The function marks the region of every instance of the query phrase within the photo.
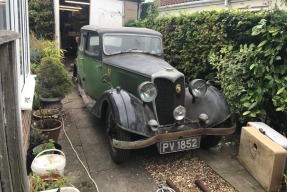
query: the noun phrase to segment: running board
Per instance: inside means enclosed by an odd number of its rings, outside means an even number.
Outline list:
[[[81,98],[82,97],[84,102],[86,106],[89,111],[92,111],[92,109],[96,102],[97,101],[93,99],[88,95],[86,93],[80,84],[77,84],[78,92],[80,96],[81,94]]]

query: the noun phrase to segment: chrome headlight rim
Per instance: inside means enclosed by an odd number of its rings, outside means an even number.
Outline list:
[[[140,98],[143,102],[148,102],[146,103],[154,101],[157,95],[157,87],[151,82],[147,81],[142,83],[138,86],[138,94]]]
[[[184,107],[180,105],[176,107],[173,112],[173,116],[175,120],[179,121],[183,120],[186,116],[186,111],[185,107]]]
[[[205,94],[207,90],[207,86],[205,81],[201,79],[195,79],[191,81],[189,85],[189,90],[190,94],[194,96],[195,97],[203,97]]]

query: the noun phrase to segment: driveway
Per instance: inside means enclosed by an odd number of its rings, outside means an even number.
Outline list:
[[[172,170],[173,164],[168,164],[169,157],[165,156],[162,160],[162,156],[157,153],[155,147],[133,151],[131,158],[127,163],[119,166],[113,163],[109,154],[107,142],[104,131],[104,125],[88,111],[82,99],[78,94],[75,85],[73,92],[62,101],[63,105],[65,125],[59,140],[67,159],[65,170],[65,174],[78,189],[83,192],[96,192],[96,189],[85,170],[77,158],[64,132],[65,131],[68,136],[78,155],[93,179],[97,183],[98,187],[101,192],[133,192],[155,192],[158,188],[157,183],[154,182],[152,176],[157,179],[157,174],[165,178],[164,174],[173,175],[177,168]],[[237,156],[238,146],[226,147],[226,142],[222,141],[221,146],[210,150],[194,150],[195,154],[206,163],[225,180],[233,186],[234,190],[215,190],[224,191],[264,191],[255,179],[241,166],[237,160]],[[163,160],[163,165],[160,169],[165,169],[169,166],[167,173],[161,172],[156,172],[159,170],[151,170],[145,165],[146,155],[153,159],[154,164]],[[174,159],[185,158],[183,153],[172,155]],[[193,167],[185,170],[189,172],[195,172],[196,168]],[[196,191],[199,191],[195,186]]]
[[[135,151],[129,161],[123,165],[119,166],[113,163],[110,157],[106,138],[103,125],[87,110],[81,97],[77,93],[75,86],[74,91],[63,100],[63,109],[65,112],[64,118],[65,122],[64,127],[65,131],[83,163],[86,167],[90,174],[97,184],[101,192],[108,192],[117,191],[115,192],[147,191],[151,192],[157,190],[157,185],[153,181],[149,173],[145,169],[142,161],[141,154],[142,150]],[[85,170],[78,160],[70,144],[63,131],[62,130],[59,141],[66,156],[66,161],[65,174],[78,189],[83,192],[96,191]]]

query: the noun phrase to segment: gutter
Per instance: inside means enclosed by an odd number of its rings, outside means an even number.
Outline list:
[[[226,3],[222,0],[203,0],[201,1],[197,1],[189,2],[178,4],[169,5],[165,6],[159,7],[159,11],[168,11],[182,9],[196,8],[200,7],[213,6],[219,5],[223,5]]]

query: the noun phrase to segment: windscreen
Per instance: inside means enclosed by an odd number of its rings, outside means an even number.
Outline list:
[[[130,52],[140,52],[157,55],[161,55],[162,53],[162,42],[160,37],[156,36],[143,35],[135,34],[105,34],[103,38],[104,53],[107,55],[111,55],[116,54]]]

